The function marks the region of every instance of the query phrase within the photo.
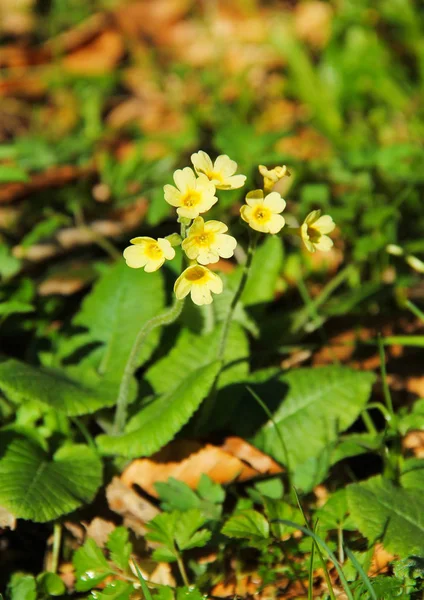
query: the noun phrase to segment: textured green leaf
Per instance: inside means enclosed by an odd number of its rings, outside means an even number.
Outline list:
[[[268,406],[277,406],[273,413],[274,420],[282,435],[289,455],[291,469],[311,458],[315,457],[329,444],[337,438],[338,432],[345,430],[354,422],[367,402],[369,397],[374,376],[372,373],[360,372],[348,368],[331,366],[318,369],[307,368],[294,370],[264,385],[262,395],[260,386],[254,388],[262,399],[268,400]],[[256,434],[253,441],[255,445],[281,462],[285,463],[285,453],[273,423],[268,420]]]
[[[34,577],[31,575],[17,572],[17,573],[12,574],[11,579],[8,585],[9,596],[10,600],[36,600],[37,598],[36,582]]]
[[[108,576],[114,572],[102,552],[93,539],[88,539],[83,546],[76,551],[73,557],[73,563],[77,580],[76,587],[76,591],[87,591],[93,588],[103,581]]]
[[[129,566],[129,562],[132,550],[132,545],[129,541],[129,535],[128,530],[124,527],[116,527],[110,534],[106,545],[110,553],[110,558],[122,571],[126,571]]]
[[[222,533],[229,537],[240,538],[245,538],[253,540],[261,540],[269,538],[269,524],[265,517],[257,511],[248,509],[242,512],[237,513],[229,518],[224,525],[222,529]]]
[[[402,470],[400,479],[401,483],[404,488],[415,488],[419,489],[424,490],[424,460],[421,458],[409,458],[404,462],[402,466]]]
[[[65,413],[70,416],[80,415],[94,412],[100,408],[113,405],[116,400],[116,396],[108,385],[99,385],[99,380],[94,375],[89,385],[68,375],[65,371],[34,367],[13,359],[9,359],[0,363],[0,388],[10,400],[18,403],[35,400]]]
[[[176,520],[175,533],[175,539],[180,550],[186,550],[191,548],[204,546],[209,540],[211,536],[210,532],[204,529],[200,529],[207,521],[206,517],[203,515],[199,509],[195,508],[179,514]]]
[[[74,510],[84,503],[91,502],[102,481],[102,463],[93,450],[83,445],[66,446],[59,449],[51,459],[45,451],[28,439],[3,433],[3,446],[0,462],[0,505],[4,506],[19,518],[29,519],[39,522],[49,521]]]
[[[205,600],[205,596],[203,596],[199,590],[195,588],[182,587],[177,589],[176,596],[176,600]]]
[[[100,435],[97,439],[100,450],[106,454],[118,454],[129,457],[149,456],[171,441],[178,432],[187,422],[198,408],[203,400],[207,396],[220,369],[220,362],[215,362],[200,368],[193,372],[175,389],[152,402],[140,411],[130,422],[126,433],[120,436]]]
[[[421,489],[404,489],[396,486],[388,480],[384,479],[379,475],[359,484],[353,484],[347,487],[347,496],[349,509],[353,520],[363,535],[373,542],[380,538],[387,550],[403,557],[415,554],[424,556],[424,499]]]
[[[153,388],[156,393],[163,393],[176,388],[191,372],[216,360],[223,327],[219,327],[206,335],[199,335],[188,330],[183,330],[174,346],[167,356],[156,362],[145,374],[145,378]],[[239,325],[233,324],[230,329],[227,347],[224,357],[224,365],[248,357],[249,351],[247,336]],[[246,376],[248,371],[248,361],[242,361],[223,370],[219,380],[219,388],[223,387]]]
[[[242,301],[245,306],[249,306],[268,302],[274,299],[278,278],[283,266],[283,245],[280,237],[276,236],[266,236],[265,240],[256,250],[252,263],[247,283],[242,295]]]
[[[161,500],[161,508],[166,511],[175,510],[185,511],[194,508],[199,507],[200,503],[200,499],[192,489],[187,484],[172,477],[171,477],[165,482],[155,482],[155,488],[158,493]]]
[[[66,588],[64,583],[60,577],[56,573],[50,572],[44,572],[37,576],[37,584],[38,590],[47,595],[48,597],[53,596],[61,596],[66,593]]]
[[[96,591],[95,596],[95,600],[130,600],[131,596],[134,592],[134,588],[133,584],[119,580],[114,580],[106,585],[106,587],[100,592]]]
[[[103,346],[99,358],[99,372],[110,380],[116,381],[120,379],[135,339],[142,325],[160,312],[164,306],[164,293],[162,276],[160,272],[146,273],[141,269],[131,269],[122,261],[111,268],[104,274],[94,287],[93,291],[85,298],[81,310],[74,320],[74,324],[86,327],[93,342],[102,342]],[[159,339],[160,332],[157,328],[151,333],[143,347],[137,362],[139,366],[149,357]]]

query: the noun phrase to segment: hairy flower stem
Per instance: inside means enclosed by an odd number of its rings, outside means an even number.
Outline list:
[[[227,344],[228,337],[234,313],[245,287],[248,278],[253,257],[257,242],[258,237],[255,233],[251,233],[250,240],[247,252],[247,258],[243,268],[243,272],[237,289],[231,303],[227,317],[224,323],[217,355],[217,360],[221,361],[221,367]],[[220,373],[218,372],[208,396],[203,403],[200,412],[197,423],[198,430],[202,428],[209,418],[213,408],[217,394],[217,389]]]
[[[51,572],[56,573],[59,565],[59,561],[61,545],[62,535],[62,525],[57,520],[54,524],[53,541],[52,559],[51,566]]]
[[[258,237],[253,233],[250,238],[250,241],[247,252],[247,257],[246,262],[243,268],[243,272],[236,292],[231,303],[227,317],[224,323],[221,339],[218,351],[217,359],[222,361],[226,348],[230,327],[233,319],[234,313],[243,292],[249,276],[250,269],[256,246]]]
[[[151,319],[142,326],[136,338],[127,361],[121,381],[116,406],[115,418],[112,433],[115,435],[122,433],[126,423],[129,394],[131,379],[137,367],[137,360],[141,349],[145,341],[149,335],[155,328],[171,324],[178,318],[181,313],[184,304],[184,300],[176,300],[173,306],[167,310]]]

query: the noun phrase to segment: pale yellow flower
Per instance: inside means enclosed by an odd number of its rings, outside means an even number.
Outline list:
[[[219,258],[230,258],[234,253],[237,242],[235,238],[227,234],[228,228],[224,223],[214,220],[204,222],[203,218],[199,216],[194,221],[189,230],[187,238],[182,243],[182,247],[189,259],[193,260],[197,260],[200,264],[205,265],[218,262]]]
[[[227,190],[241,188],[244,184],[247,177],[243,175],[235,175],[237,168],[237,163],[229,158],[227,155],[221,155],[217,157],[214,163],[206,152],[200,151],[191,155],[191,160],[195,170],[198,175],[202,174],[206,175],[211,182],[219,189]]]
[[[275,184],[281,179],[285,176],[290,176],[290,173],[285,165],[281,166],[277,166],[272,169],[268,169],[265,165],[259,165],[258,169],[260,173],[264,179],[264,187],[265,191],[271,191]]]
[[[180,217],[184,217],[190,219],[196,218],[199,214],[207,211],[216,203],[218,199],[215,195],[215,185],[203,174],[196,178],[194,171],[191,168],[187,167],[181,170],[176,170],[173,177],[176,185],[176,187],[168,184],[164,186],[165,199],[168,203],[177,208],[177,212]]]
[[[317,250],[324,251],[329,251],[333,245],[331,238],[326,235],[334,230],[335,224],[331,216],[327,215],[321,216],[321,210],[315,210],[308,214],[300,228],[300,235],[307,249],[312,253]]]
[[[198,265],[193,265],[184,270],[175,282],[174,289],[175,294],[178,300],[184,299],[190,292],[192,301],[197,305],[212,304],[212,297],[211,292],[218,294],[222,293],[223,287],[221,278],[206,267]]]
[[[265,233],[276,234],[282,229],[285,224],[285,220],[280,213],[284,210],[286,203],[279,193],[273,192],[265,196],[262,190],[255,190],[248,193],[246,197],[246,204],[241,207],[240,211],[242,219],[248,223],[251,228],[257,231]]]
[[[132,268],[143,268],[147,272],[153,272],[157,270],[164,264],[165,260],[172,260],[175,256],[175,252],[168,240],[161,238],[157,240],[149,237],[137,237],[130,240],[132,246],[127,247],[124,251],[123,255],[128,266]]]

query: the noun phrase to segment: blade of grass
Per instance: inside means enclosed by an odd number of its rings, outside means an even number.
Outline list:
[[[246,386],[247,390],[261,407],[264,411],[268,418],[272,423],[282,448],[287,472],[287,479],[290,495],[294,489],[291,483],[292,479],[288,450],[281,432],[279,429],[277,424],[274,419],[272,414],[269,409],[264,402],[258,395],[250,386]]]
[[[387,380],[387,374],[386,370],[385,357],[384,344],[382,340],[381,336],[379,336],[378,341],[378,345],[380,360],[381,375],[383,388],[383,392],[387,408],[392,418],[394,417],[393,405],[391,396],[390,391]]]
[[[370,600],[378,600],[369,578],[360,564],[354,555],[349,548],[345,545],[345,551],[348,557],[359,574],[370,595]]]
[[[313,537],[313,548],[316,547],[324,573],[331,600],[336,600],[335,596],[333,591],[331,582],[326,563],[323,556],[318,544]],[[310,525],[308,521],[305,513],[302,506],[296,489],[294,487],[294,491],[296,498],[297,503],[301,512],[307,528],[311,531]],[[314,524],[314,531],[315,536],[318,525],[318,521]]]
[[[138,566],[135,561],[133,561],[133,565],[136,571],[142,590],[145,600],[153,600],[152,596],[144,578]]]
[[[306,535],[313,538],[320,546],[322,546],[327,553],[330,559],[333,563],[336,569],[345,592],[348,600],[355,600],[352,594],[347,581],[344,575],[343,571],[336,558],[334,554],[323,539],[311,530],[299,524],[289,520],[283,519],[276,519],[270,522],[278,522],[301,531]]]

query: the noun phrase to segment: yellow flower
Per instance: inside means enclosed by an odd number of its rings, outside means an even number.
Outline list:
[[[329,251],[333,245],[333,241],[326,235],[334,230],[335,224],[331,216],[327,215],[321,216],[321,210],[315,210],[308,214],[300,228],[300,235],[307,249],[312,253],[317,250],[324,251]]]
[[[233,237],[224,233],[229,230],[225,224],[219,221],[212,220],[205,223],[202,217],[198,216],[194,221],[189,230],[187,238],[182,243],[182,247],[189,259],[193,260],[197,260],[200,264],[205,265],[218,262],[219,257],[226,258],[230,258],[233,254],[238,241]]]
[[[157,240],[149,237],[137,237],[130,240],[133,245],[126,248],[123,254],[128,266],[132,268],[140,268],[144,267],[145,272],[153,272],[159,269],[166,260],[172,260],[175,256],[175,252],[168,240],[161,238]]]
[[[219,189],[227,190],[239,188],[243,186],[247,177],[243,175],[235,175],[237,168],[237,163],[229,158],[227,155],[219,155],[213,164],[208,154],[203,151],[200,151],[191,155],[191,160],[195,170],[198,175],[202,174],[206,175],[211,182]]]
[[[218,199],[215,195],[215,185],[203,174],[196,178],[194,171],[191,168],[187,167],[181,170],[176,170],[173,177],[176,185],[176,187],[168,184],[164,186],[165,199],[168,203],[177,208],[178,216],[190,219],[196,218],[199,214],[207,211],[216,203]]]
[[[278,166],[269,170],[265,165],[259,165],[258,169],[260,173],[264,179],[264,185],[265,191],[271,191],[274,185],[281,179],[285,176],[291,176],[286,166]]]
[[[285,224],[285,219],[279,214],[284,210],[286,203],[279,193],[273,192],[265,196],[262,190],[255,190],[248,193],[246,197],[246,201],[247,205],[243,205],[240,210],[242,219],[248,223],[251,228],[259,232],[275,234],[279,232]]]
[[[211,292],[219,294],[223,291],[223,286],[221,278],[204,266],[194,265],[185,269],[175,282],[174,289],[175,295],[179,301],[191,293],[191,298],[194,303],[199,306],[212,303],[212,297]]]

